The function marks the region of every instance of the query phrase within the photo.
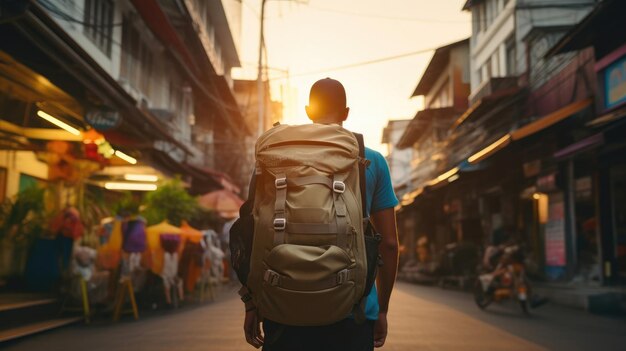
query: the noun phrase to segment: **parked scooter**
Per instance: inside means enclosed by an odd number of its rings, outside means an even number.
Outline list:
[[[523,261],[523,254],[520,245],[513,244],[495,249],[490,258],[492,262],[496,262],[494,270],[489,273],[481,274],[476,281],[474,288],[474,299],[479,308],[484,309],[488,307],[492,302],[499,302],[508,299],[513,299],[517,300],[522,310],[525,314],[529,314],[530,285],[526,276],[525,267]]]

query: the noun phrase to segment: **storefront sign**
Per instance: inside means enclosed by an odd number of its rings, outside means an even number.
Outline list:
[[[592,178],[590,176],[586,177],[579,178],[575,180],[575,193],[576,199],[584,200],[585,199],[590,199],[592,195]]]
[[[605,104],[607,109],[609,109],[626,102],[626,55],[606,68],[604,75],[605,87]]]
[[[525,177],[531,177],[535,176],[539,174],[541,170],[541,160],[534,160],[529,162],[525,162],[523,165],[523,169]]]
[[[122,119],[119,113],[115,111],[108,110],[102,109],[95,109],[88,111],[85,117],[86,122],[90,125],[95,129],[99,131],[105,131],[114,129],[118,127],[121,123]]]
[[[565,207],[562,195],[554,195],[554,197],[550,199],[550,203],[548,207],[548,223],[546,223],[546,233],[545,237],[546,245],[546,265],[553,267],[564,267],[566,263],[565,254]]]
[[[556,189],[556,173],[552,173],[547,175],[539,177],[537,180],[537,186],[538,190],[546,192]]]

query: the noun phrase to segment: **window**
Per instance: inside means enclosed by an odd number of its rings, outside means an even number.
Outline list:
[[[516,68],[516,56],[515,43],[515,39],[512,37],[507,40],[506,45],[506,75],[509,76],[515,76]]]
[[[145,97],[151,97],[151,83],[153,67],[153,62],[152,55],[147,45],[142,41],[138,29],[125,17],[123,23],[122,46],[122,57],[120,71],[120,76],[126,79],[131,86],[141,92]]]
[[[84,33],[103,53],[110,57],[111,51],[113,25],[113,3],[109,0],[85,0],[84,17]]]
[[[492,55],[491,60],[491,67],[492,77],[497,77],[504,76],[501,74],[500,67],[500,63],[499,54],[498,56],[499,51],[497,49],[496,52]]]
[[[491,77],[491,59],[487,60],[481,68],[481,82],[485,82],[489,80]]]
[[[486,9],[486,13],[487,21],[486,19],[487,27],[488,27],[492,24],[497,13],[496,10],[496,4],[495,0],[486,0],[485,3]]]
[[[480,3],[478,6],[478,11],[479,15],[478,18],[479,24],[478,22],[479,27],[479,31],[481,32],[485,31],[487,27],[487,23],[488,19],[487,18],[486,7],[485,3]]]

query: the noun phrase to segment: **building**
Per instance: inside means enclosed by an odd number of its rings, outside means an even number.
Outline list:
[[[435,190],[440,186],[439,175],[448,173],[453,161],[447,151],[452,125],[467,108],[470,83],[469,38],[437,49],[428,65],[412,95],[424,97],[424,109],[417,112],[414,118],[409,122],[396,143],[396,153],[400,150],[411,150],[411,158],[406,178],[397,183],[401,187],[397,191],[401,198],[402,208],[398,215],[399,228],[402,244],[407,250],[408,259],[414,258],[415,253],[413,249],[417,240],[421,237],[426,237],[439,250],[447,243],[457,241],[457,230],[453,227],[458,223],[453,214],[440,212],[447,198]]]
[[[398,196],[402,196],[410,189],[408,185],[410,180],[411,162],[413,158],[413,148],[408,148],[401,150],[396,149],[396,145],[404,133],[404,132],[412,120],[389,120],[388,125],[384,128],[381,142],[387,145],[387,161],[390,171],[392,183]]]
[[[257,138],[259,119],[258,109],[259,105],[258,82],[255,80],[234,80],[234,94],[246,124],[250,129],[253,132],[245,138],[245,156],[239,160],[239,167],[240,171],[239,178],[243,188],[246,189],[255,166],[255,145]],[[263,105],[265,109],[263,115],[265,119],[263,122],[262,130],[268,130],[274,124],[282,121],[283,116],[282,111],[283,107],[282,103],[272,100],[270,94],[270,88],[269,81],[263,81],[264,87],[264,100]]]
[[[229,185],[228,175],[209,169],[222,156],[206,153],[197,126],[210,126],[210,141],[228,136],[236,141],[247,132],[231,89],[230,68],[239,64],[236,47],[223,5],[220,1],[107,1],[103,0],[62,1],[3,2],[0,6],[0,73],[0,145],[0,200],[11,197],[33,184],[47,184],[56,194],[46,202],[46,210],[52,213],[72,204],[84,212],[93,208],[87,200],[93,194],[106,197],[118,190],[154,190],[158,181],[180,175],[192,192],[201,193]],[[85,223],[89,229],[96,218],[90,218]],[[201,18],[203,22],[193,22],[192,18]]]
[[[232,138],[246,132],[231,87],[230,68],[239,65],[236,41],[232,34],[228,20],[237,21],[237,11],[232,11],[228,19],[221,1],[188,1],[178,4],[174,1],[123,1],[86,0],[82,1],[36,1],[16,7],[5,5],[4,12],[2,50],[10,63],[32,77],[29,82],[22,76],[14,77],[14,82],[27,82],[29,90],[52,88],[57,91],[44,110],[82,131],[94,129],[116,150],[125,153],[144,166],[134,170],[169,177],[179,174],[192,186],[202,184],[197,192],[220,186],[214,175],[204,171],[222,159],[206,145],[218,139]],[[14,118],[7,122],[20,127],[52,127],[34,116],[43,99],[39,95],[8,96],[23,101],[27,116]],[[92,183],[103,185],[105,181],[118,179],[129,169],[110,167],[129,164],[114,157],[105,162]],[[9,195],[15,194],[17,188],[11,184]],[[46,179],[44,171],[36,177]],[[46,84],[32,84],[38,80]]]
[[[626,281],[626,226],[624,221],[626,208],[623,201],[626,195],[626,166],[624,162],[625,109],[624,78],[624,63],[626,59],[626,36],[620,31],[615,31],[625,19],[626,7],[622,1],[603,1],[579,24],[570,30],[547,52],[546,59],[558,59],[563,56],[570,56],[579,52],[591,52],[592,75],[594,79],[589,81],[597,93],[593,97],[592,119],[585,121],[585,131],[559,152],[559,156],[571,163],[571,176],[568,188],[571,198],[569,212],[572,224],[573,236],[584,240],[577,240],[573,254],[585,274],[590,269],[601,271],[601,283],[608,285],[624,285]]]
[[[119,200],[121,190],[140,191],[155,190],[161,181],[180,176],[190,192],[196,194],[222,188],[237,191],[237,184],[226,172],[233,171],[226,164],[246,152],[245,146],[234,143],[249,134],[233,94],[230,69],[239,65],[238,38],[241,3],[216,0],[33,0],[35,1],[0,1],[0,201],[28,196],[31,185],[46,185],[46,196],[41,195],[42,210],[26,219],[31,227],[11,226],[11,230],[0,230],[0,289],[15,289],[8,281],[20,282],[19,291],[25,287],[46,291],[60,279],[60,268],[49,260],[38,265],[50,267],[50,271],[33,268],[37,279],[30,279],[27,262],[44,257],[57,259],[56,241],[40,234],[50,230],[50,218],[73,206],[80,214],[85,236],[93,239],[101,219],[108,213],[107,208]],[[37,322],[32,333],[76,321],[76,318]],[[50,256],[35,254],[37,245],[48,245]],[[233,143],[227,153],[219,146],[225,139]],[[6,216],[1,216],[0,221],[4,227]]]
[[[595,80],[590,52],[586,50],[555,56],[545,56],[551,47],[594,7],[592,1],[467,1],[463,9],[472,11],[473,34],[469,46],[470,88],[466,109],[448,124],[438,159],[442,161],[437,172],[422,163],[422,170],[427,173],[411,192],[403,197],[403,208],[400,217],[406,216],[415,228],[405,228],[406,233],[423,232],[439,246],[455,242],[471,242],[478,245],[496,244],[513,239],[524,242],[529,250],[528,271],[534,278],[556,282],[586,281],[589,285],[598,284],[598,264],[591,264],[584,267],[580,258],[589,256],[590,249],[581,250],[579,243],[586,237],[593,237],[592,197],[588,193],[593,189],[593,160],[584,156],[578,164],[568,156],[568,148],[592,135],[586,126],[593,118],[592,102],[595,91]],[[397,146],[409,145],[416,139],[404,139],[413,134],[411,124]],[[420,209],[420,201],[430,204]],[[413,208],[415,215],[405,216]],[[434,155],[432,150],[421,156]],[[419,223],[420,216],[429,220]]]

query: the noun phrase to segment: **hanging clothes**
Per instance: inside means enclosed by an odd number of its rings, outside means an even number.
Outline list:
[[[165,252],[161,244],[161,240],[160,238],[161,234],[181,235],[181,229],[168,223],[166,220],[156,225],[145,228],[148,248],[146,252],[148,264],[152,272],[157,275],[161,275],[163,268],[163,258]]]
[[[121,226],[123,237],[123,242],[122,247],[125,252],[132,253],[138,253],[146,251],[146,220],[139,216],[131,217],[123,221]]]
[[[164,252],[163,259],[163,265],[161,274],[165,287],[168,288],[172,285],[177,284],[177,279],[179,276],[179,250],[181,246],[182,238],[182,234],[161,233],[160,238],[161,246]]]
[[[74,241],[82,237],[84,231],[84,227],[81,220],[79,211],[73,207],[67,207],[55,216],[52,220],[49,227],[52,232],[57,236],[56,240],[61,259],[61,270],[63,271],[69,268],[71,260]]]
[[[123,239],[122,228],[122,217],[116,216],[114,220],[111,224],[111,230],[108,238],[108,242],[98,248],[98,266],[103,269],[110,270],[116,269],[118,267],[121,256],[121,252]]]
[[[203,266],[203,258],[204,250],[202,246],[203,233],[190,226],[185,220],[181,225],[182,235],[184,239],[184,248],[181,257],[181,261],[179,267],[179,276],[184,280],[185,288],[189,293],[193,291],[197,282],[201,275]]]
[[[100,226],[98,230],[98,235],[100,240],[100,245],[104,245],[104,244],[108,243],[112,233],[115,219],[114,217],[109,217],[102,219],[100,222]]]
[[[79,211],[73,207],[68,207],[55,216],[50,224],[50,230],[54,233],[74,240],[80,238],[84,233],[84,227],[81,220]]]

